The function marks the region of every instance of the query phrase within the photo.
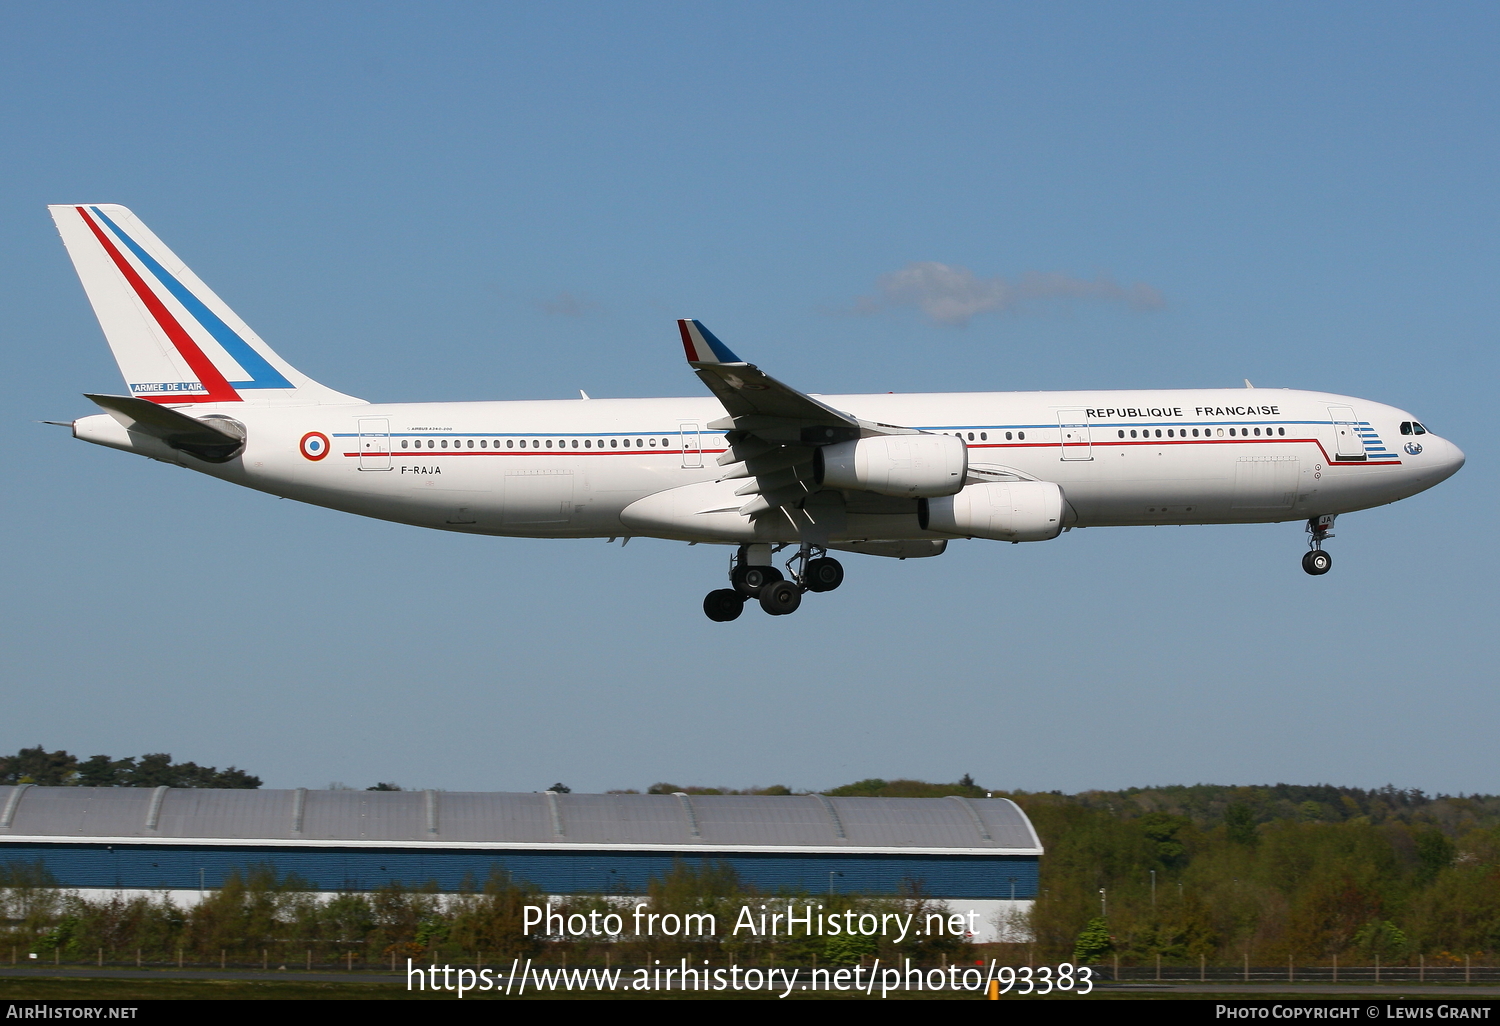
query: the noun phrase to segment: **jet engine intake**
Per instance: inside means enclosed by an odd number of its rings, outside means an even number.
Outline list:
[[[855,490],[905,498],[950,496],[962,490],[967,474],[967,448],[958,437],[939,434],[904,434],[867,437],[821,447],[813,455],[816,482],[826,487]]]
[[[918,504],[919,523],[924,530],[953,535],[1017,542],[1049,540],[1058,536],[1064,527],[1065,501],[1061,488],[1053,482],[1002,482],[971,485],[950,496],[921,499]]]

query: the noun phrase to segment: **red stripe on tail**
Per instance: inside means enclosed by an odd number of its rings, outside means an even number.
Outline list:
[[[77,206],[77,211],[169,338],[204,388],[206,394],[184,393],[137,396],[154,402],[180,404],[190,402],[230,402],[243,400],[180,324],[83,208]]]
[[[684,319],[679,319],[678,323],[688,362],[696,362],[700,359],[695,350],[688,326],[688,321]]]

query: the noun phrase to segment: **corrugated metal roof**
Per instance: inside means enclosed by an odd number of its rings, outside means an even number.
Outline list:
[[[691,850],[981,851],[1040,855],[1040,845],[1026,815],[1010,800],[946,798],[828,798],[820,795],[776,796],[494,793],[485,792],[86,788],[0,785],[0,840],[95,839],[289,843],[293,844],[569,847],[618,847]]]

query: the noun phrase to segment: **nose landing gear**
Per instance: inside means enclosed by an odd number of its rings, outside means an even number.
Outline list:
[[[1302,557],[1302,568],[1310,575],[1319,576],[1327,573],[1331,569],[1332,563],[1331,555],[1322,549],[1323,542],[1333,537],[1331,530],[1337,515],[1324,515],[1310,518],[1305,529],[1311,537],[1309,542],[1310,550]]]
[[[825,592],[834,590],[843,582],[844,572],[840,563],[826,555],[826,549],[818,546],[802,545],[786,565],[791,577],[790,581],[771,564],[773,546],[769,544],[741,545],[735,554],[730,573],[731,588],[714,590],[706,597],[703,604],[705,615],[718,623],[737,619],[750,599],[756,599],[768,615],[787,615],[798,610],[804,592]]]

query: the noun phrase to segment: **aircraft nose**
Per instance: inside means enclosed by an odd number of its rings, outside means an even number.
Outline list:
[[[1457,445],[1444,439],[1433,438],[1430,444],[1430,449],[1437,449],[1431,454],[1435,457],[1430,463],[1437,481],[1444,480],[1456,473],[1466,462],[1466,455]]]
[[[1444,441],[1448,451],[1448,455],[1447,462],[1449,467],[1448,472],[1450,475],[1460,469],[1466,463],[1466,457],[1463,451],[1453,443]]]

